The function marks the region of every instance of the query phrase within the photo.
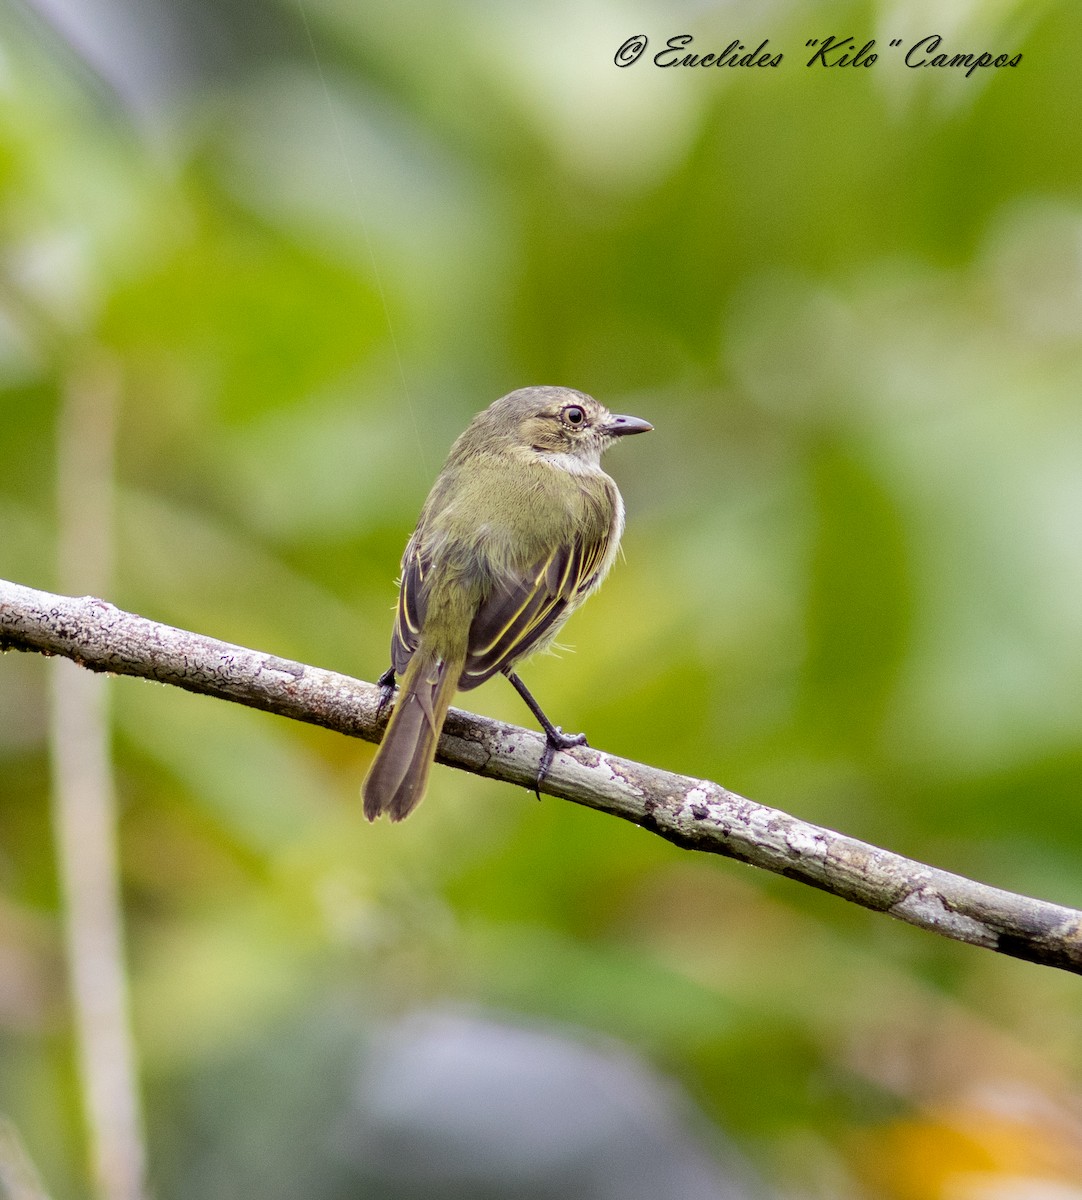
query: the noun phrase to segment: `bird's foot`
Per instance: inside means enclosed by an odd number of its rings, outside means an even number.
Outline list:
[[[541,798],[540,787],[547,776],[557,750],[565,750],[578,746],[588,745],[586,734],[566,734],[559,727],[550,726],[545,730],[546,742],[542,754],[533,790],[539,802]]]
[[[380,689],[380,698],[377,706],[376,721],[381,719],[395,692],[395,671],[393,666],[387,669],[377,680],[377,684]]]

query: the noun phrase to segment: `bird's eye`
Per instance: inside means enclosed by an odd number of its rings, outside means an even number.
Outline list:
[[[573,427],[580,427],[586,422],[586,413],[582,407],[576,405],[572,405],[565,408],[562,413],[565,422]]]

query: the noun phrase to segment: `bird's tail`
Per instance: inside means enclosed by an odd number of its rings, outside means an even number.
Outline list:
[[[423,798],[441,729],[461,675],[463,663],[446,660],[418,648],[407,668],[392,716],[362,788],[365,815],[371,822],[386,811],[392,822],[404,819]]]

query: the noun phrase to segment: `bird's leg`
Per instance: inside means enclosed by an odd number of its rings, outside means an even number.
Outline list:
[[[380,720],[386,707],[390,702],[395,690],[395,670],[393,664],[378,678],[377,683],[380,689],[380,699],[377,707],[376,720]]]
[[[551,722],[526,686],[514,671],[507,669],[504,673],[531,711],[542,727],[546,738],[546,744],[540,762],[534,786],[535,793],[540,801],[540,787],[546,777],[556,750],[565,750],[575,746],[586,745],[587,741],[585,734],[567,734]]]

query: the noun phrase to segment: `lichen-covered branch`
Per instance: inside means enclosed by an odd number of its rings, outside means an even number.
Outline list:
[[[828,891],[853,902],[950,938],[1082,974],[1082,911],[1007,892],[914,861],[747,800],[714,783],[674,774],[585,747],[558,753],[542,788],[546,793],[626,819],[682,847],[725,855]],[[92,670],[144,677],[378,742],[383,728],[378,715],[379,689],[373,684],[164,625],[123,611],[99,599],[63,597],[0,581],[0,648],[63,655]],[[453,709],[440,739],[439,762],[525,787],[532,787],[543,744],[540,734]]]

